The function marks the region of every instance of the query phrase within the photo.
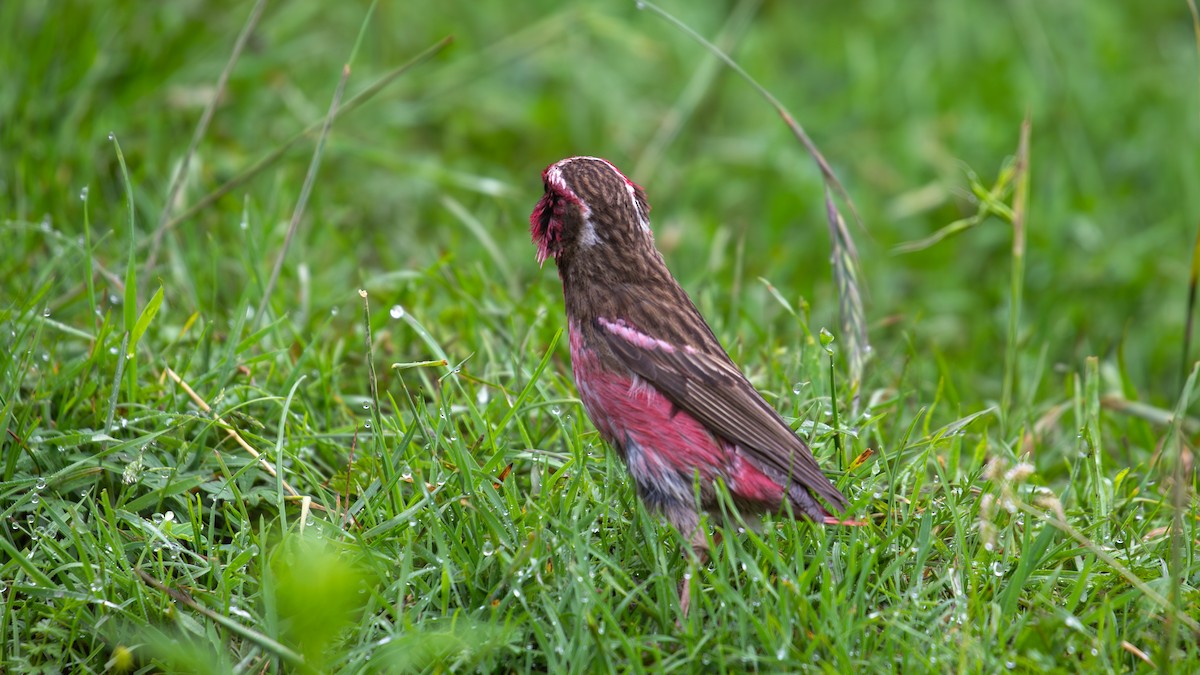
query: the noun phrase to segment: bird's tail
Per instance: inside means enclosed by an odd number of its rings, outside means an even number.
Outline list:
[[[789,487],[788,494],[796,512],[813,521],[828,525],[851,526],[865,526],[866,522],[847,518],[832,512],[814,496],[813,492],[802,485],[793,484]],[[838,493],[836,494],[843,499],[837,506],[841,507],[845,504],[844,498]]]
[[[830,514],[825,516],[821,522],[826,525],[850,526],[859,527],[868,525],[865,521],[862,521],[844,518]]]

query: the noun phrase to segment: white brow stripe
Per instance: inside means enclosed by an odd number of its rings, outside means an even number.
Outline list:
[[[586,247],[590,247],[600,243],[600,239],[597,234],[593,221],[586,214],[583,221],[583,227],[579,237],[579,243]]]
[[[639,223],[644,231],[650,232],[649,223],[638,202],[633,184],[627,178],[625,181],[625,187],[630,199],[631,205],[638,218]]]

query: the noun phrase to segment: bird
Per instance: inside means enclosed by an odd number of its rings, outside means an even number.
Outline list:
[[[699,565],[708,561],[708,541],[701,526],[701,512],[720,513],[716,484],[722,481],[739,512],[753,516],[780,511],[789,503],[793,515],[820,523],[853,524],[838,517],[847,510],[847,500],[824,473],[806,444],[759,393],[731,359],[685,290],[675,279],[654,243],[646,192],[605,158],[578,156],[553,163],[542,172],[544,192],[530,216],[530,230],[539,267],[552,257],[562,284],[573,376],[582,406],[602,439],[620,455],[645,506],[674,526],[689,543]],[[679,613],[686,618],[690,602],[690,574],[684,573],[680,586]]]

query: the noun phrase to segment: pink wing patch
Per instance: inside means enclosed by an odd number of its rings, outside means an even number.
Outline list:
[[[618,319],[614,322],[602,317],[597,317],[598,324],[609,332],[639,347],[652,350],[661,350],[668,353],[675,353],[675,347],[669,343],[641,332],[631,326],[623,319]]]

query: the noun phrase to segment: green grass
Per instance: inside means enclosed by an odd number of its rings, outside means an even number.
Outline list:
[[[664,20],[629,3],[324,3],[270,3],[234,66],[172,206],[166,203],[175,174],[254,3],[1,3],[0,98],[0,671],[23,672],[625,671],[1079,672],[1200,670],[1196,478],[1192,470],[1197,391],[1181,358],[1190,249],[1200,208],[1198,53],[1186,2],[664,3],[669,11],[724,48],[797,116],[842,179],[866,226],[848,223],[860,253],[872,356],[859,391],[850,387],[820,174],[773,110],[746,84]],[[677,580],[690,568],[680,536],[646,512],[580,408],[570,376],[560,290],[551,266],[538,270],[526,229],[544,165],[570,154],[605,155],[648,189],[659,246],[730,352],[773,404],[802,429],[867,526],[824,529],[778,517],[743,533],[732,518],[711,563],[695,570],[692,614],[677,627]],[[153,266],[147,265],[157,229],[232,180],[232,189],[167,229]],[[1012,171],[1024,117],[1031,119],[1026,194]],[[455,41],[366,97],[359,95],[449,34]],[[979,213],[962,231],[911,254],[896,249]],[[347,60],[342,113],[315,151]],[[296,209],[311,166],[319,164],[305,209]],[[832,377],[820,330],[835,335]],[[1014,253],[1014,218],[1024,227],[1024,246]]]

